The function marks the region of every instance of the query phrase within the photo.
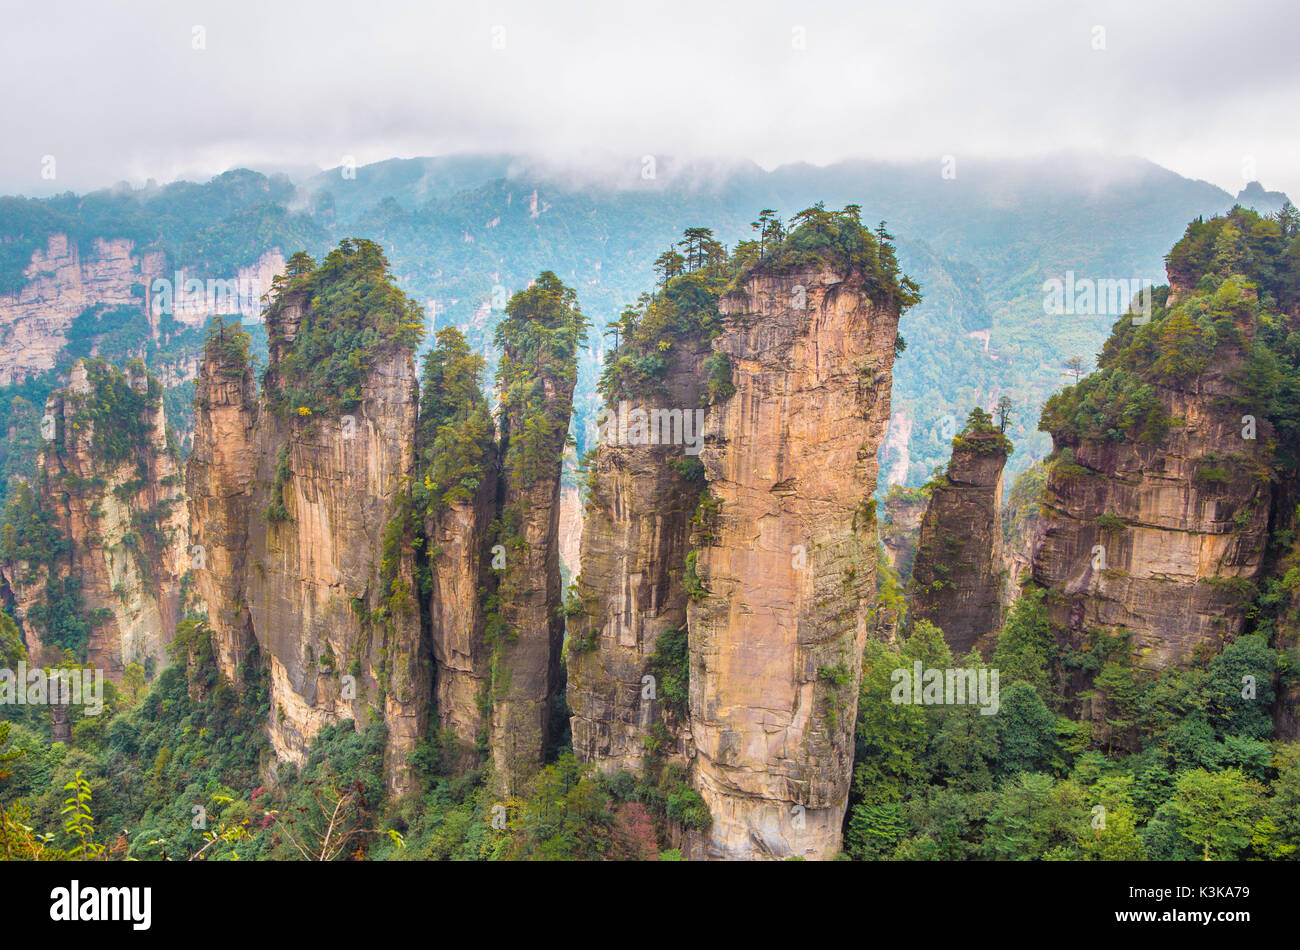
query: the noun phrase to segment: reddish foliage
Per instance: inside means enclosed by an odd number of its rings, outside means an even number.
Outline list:
[[[641,802],[628,802],[616,807],[612,832],[611,857],[617,860],[658,860],[657,836],[651,814]]]

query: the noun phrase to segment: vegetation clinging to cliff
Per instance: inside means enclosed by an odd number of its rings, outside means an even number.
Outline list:
[[[501,543],[508,564],[519,564],[525,560],[529,491],[544,478],[559,478],[572,410],[572,397],[577,375],[577,347],[584,345],[589,322],[578,307],[576,293],[550,271],[543,271],[530,287],[515,294],[506,305],[506,318],[496,327],[495,342],[502,350],[496,377],[501,397],[500,422],[504,452],[502,466],[509,489],[517,496],[502,508],[489,530],[488,544]],[[499,697],[508,690],[509,670],[499,663],[504,644],[515,641],[519,634],[501,608],[523,595],[528,571],[502,570],[497,593],[485,593],[486,640],[492,655],[493,692]]]
[[[92,426],[92,451],[96,460],[113,466],[132,460],[143,461],[153,450],[150,427],[145,413],[157,409],[161,401],[161,386],[154,377],[148,375],[140,392],[132,381],[145,375],[144,365],[137,360],[128,363],[131,377],[100,359],[88,359],[84,361],[90,390],[86,395],[69,394],[75,410],[70,420],[75,427]]]
[[[70,552],[71,542],[60,535],[50,512],[42,505],[40,494],[29,482],[15,480],[10,487],[0,538],[0,559],[12,568],[24,564],[23,581],[36,584],[44,574],[44,588],[28,609],[24,623],[41,632],[42,641],[78,657],[84,656],[94,615],[87,615],[81,595],[81,579],[73,575],[61,576],[58,565]],[[66,451],[64,440],[72,441],[79,432],[90,431],[89,451],[94,463],[112,468],[135,461],[140,479],[146,474],[149,456],[155,452],[150,415],[161,407],[161,386],[155,378],[147,375],[142,361],[130,360],[126,374],[101,359],[83,359],[88,385],[84,392],[63,391],[62,398],[71,413],[53,416],[61,430],[44,450],[58,454]],[[132,513],[132,530],[122,537],[127,546],[157,540],[159,509]],[[59,489],[76,492],[91,484],[104,484],[98,472],[86,480],[66,471]],[[117,492],[129,494],[143,481],[119,484]],[[147,573],[147,560],[138,561]],[[60,470],[50,468],[52,478]]]
[[[425,357],[417,439],[417,452],[423,475],[412,491],[416,501],[427,514],[436,515],[454,502],[472,500],[479,487],[492,452],[494,427],[489,408],[481,389],[481,379],[486,369],[486,359],[472,351],[459,328],[450,327],[437,331],[435,347]]]
[[[557,471],[572,412],[572,393],[577,377],[576,349],[585,344],[589,321],[580,310],[574,290],[564,285],[553,272],[543,271],[532,286],[515,294],[506,305],[506,318],[496,327],[495,344],[503,349],[497,372],[497,384],[501,394],[502,435],[506,449],[503,465],[519,489],[527,490],[554,465]]]
[[[722,332],[717,303],[736,270],[735,259],[729,260],[709,229],[689,228],[681,242],[663,253],[655,263],[661,279],[655,294],[643,294],[634,306],[627,307],[605,333],[614,335],[615,346],[608,351],[598,389],[611,405],[620,399],[651,395],[658,391],[669,366],[673,347],[684,343],[709,341]]]
[[[873,233],[861,223],[861,206],[851,204],[839,211],[828,211],[819,203],[794,215],[789,232],[782,232],[782,239],[768,247],[761,242],[741,242],[737,247],[737,260],[740,266],[735,284],[738,288],[752,273],[764,271],[782,273],[810,265],[828,267],[845,276],[856,269],[865,277],[868,295],[875,301],[905,310],[921,301],[920,288],[914,280],[901,273],[892,240],[883,220]]]
[[[953,439],[953,450],[964,449],[970,450],[978,454],[1001,454],[1008,457],[1012,452],[1013,446],[1000,427],[994,424],[991,415],[977,405],[969,415],[965,427]]]
[[[667,371],[672,349],[677,344],[708,342],[722,332],[718,305],[723,295],[740,288],[749,277],[761,272],[784,273],[804,266],[826,266],[846,275],[856,269],[864,274],[871,298],[907,309],[921,300],[917,283],[900,273],[891,238],[882,222],[875,234],[860,223],[860,208],[853,204],[838,212],[826,211],[821,203],[794,216],[790,230],[773,211],[765,209],[752,224],[757,238],[739,242],[729,253],[708,228],[692,227],[654,262],[661,279],[654,294],[644,294],[605,331],[613,335],[615,345],[607,354],[598,389],[610,405],[621,399],[654,395]],[[724,354],[717,354],[708,361],[710,403],[726,399],[731,395],[730,365]],[[898,353],[906,346],[900,336],[895,346]]]
[[[265,392],[270,406],[278,413],[318,414],[324,412],[347,412],[361,405],[363,381],[379,359],[401,347],[414,351],[423,337],[423,311],[419,304],[396,287],[381,246],[366,239],[346,239],[325,257],[319,268],[307,253],[296,254],[289,260],[285,275],[275,277],[266,319],[272,345],[284,347],[278,366],[267,368]],[[296,308],[302,319],[291,342],[284,332],[284,321]]]
[[[270,493],[270,501],[264,513],[264,518],[268,523],[275,524],[292,520],[286,504],[285,491],[292,473],[289,445],[287,444],[281,446],[277,459],[277,465]]]
[[[1180,297],[1171,305],[1169,287],[1157,288],[1151,295],[1149,320],[1136,310],[1117,321],[1099,357],[1097,371],[1051,397],[1044,407],[1038,428],[1052,433],[1059,446],[1080,441],[1158,441],[1170,425],[1160,392],[1181,387],[1214,366],[1227,347],[1241,347],[1247,364],[1236,376],[1241,393],[1237,410],[1269,417],[1278,437],[1279,457],[1291,468],[1300,460],[1293,447],[1300,433],[1300,311],[1300,225],[1293,208],[1268,218],[1236,207],[1228,215],[1194,222],[1168,256],[1171,278],[1178,282]]]
[[[83,656],[91,633],[80,591],[80,580],[76,577],[59,577],[56,565],[70,552],[70,541],[60,534],[49,511],[43,506],[37,492],[26,482],[15,482],[9,494],[0,531],[0,559],[25,583],[37,583],[44,573],[44,587],[29,609],[24,622],[42,631],[42,641],[64,650],[70,650],[74,656]],[[25,573],[17,574],[18,565],[25,565]]]
[[[250,335],[242,330],[239,322],[233,318],[228,323],[219,315],[211,318],[206,329],[204,352],[204,359],[224,375],[241,375],[250,366]]]
[[[15,483],[9,494],[4,512],[3,527],[0,531],[0,560],[13,564],[18,562],[43,563],[67,553],[69,542],[58,532],[49,513],[40,503],[39,497],[30,484],[20,481]]]
[[[673,709],[678,716],[685,718],[689,696],[690,668],[689,661],[688,630],[684,624],[663,631],[657,639],[654,651],[649,660],[649,668],[658,678],[659,690],[666,705]]]

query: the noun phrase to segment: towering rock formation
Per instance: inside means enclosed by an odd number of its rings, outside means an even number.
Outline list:
[[[377,714],[387,726],[385,769],[388,789],[399,794],[409,787],[405,758],[425,729],[431,688],[426,644],[421,634],[410,483],[413,475],[417,401],[413,348],[419,326],[418,306],[393,288],[381,250],[368,241],[345,241],[316,269],[305,255],[295,257],[266,314],[270,353],[265,389],[255,410],[248,405],[248,376],[238,360],[214,359],[211,345],[197,414],[193,496],[197,538],[211,547],[211,559],[236,571],[243,550],[242,574],[200,586],[228,668],[242,652],[249,629],[269,667],[271,689],[270,740],[278,756],[302,763],[312,736],[323,726],[349,717],[362,726]],[[361,297],[368,303],[363,310],[349,304]]]
[[[1048,402],[1041,425],[1054,436],[1039,539],[1033,561],[1033,581],[1052,590],[1052,616],[1080,644],[1095,632],[1131,632],[1136,662],[1149,670],[1190,663],[1200,649],[1215,650],[1242,631],[1246,607],[1263,562],[1269,515],[1272,426],[1251,393],[1255,385],[1246,369],[1255,334],[1257,302],[1249,288],[1229,279],[1216,293],[1204,325],[1196,319],[1202,311],[1170,265],[1173,307],[1158,294],[1151,322],[1121,320],[1102,353],[1098,372]]]
[[[889,418],[889,398],[900,311],[918,300],[915,283],[899,275],[889,242],[860,226],[855,207],[836,213],[815,208],[787,236],[766,211],[762,242],[742,243],[730,260],[704,229],[687,231],[683,256],[671,250],[658,260],[666,281],[618,322],[622,342],[609,360],[600,386],[608,401],[604,438],[591,467],[578,602],[573,606],[568,650],[575,753],[604,770],[646,771],[653,761],[684,762],[712,820],[693,824],[683,848],[698,858],[828,857],[837,853],[849,788],[861,653],[875,596],[877,458]],[[663,438],[665,416],[708,404],[699,459]]]
[[[437,344],[424,363],[417,451],[422,472],[414,494],[423,507],[426,549],[432,588],[428,604],[435,673],[436,703],[441,727],[450,729],[464,746],[472,748],[485,743],[491,670],[486,638],[485,595],[495,590],[495,580],[485,546],[496,511],[498,468],[493,421],[480,387],[487,361],[472,352],[458,328],[446,328],[438,333]]]
[[[252,447],[258,414],[257,388],[248,352],[248,337],[238,326],[220,326],[208,339],[196,383],[194,449],[187,462],[186,479],[191,528],[191,554],[195,590],[208,609],[208,619],[219,668],[229,679],[239,680],[239,668],[255,645],[247,603],[242,595],[256,458]]]
[[[582,610],[571,619],[566,653],[574,753],[607,773],[622,769],[640,773],[653,753],[685,763],[685,704],[654,662],[663,634],[684,632],[689,596],[683,582],[689,550],[690,523],[703,487],[704,468],[698,459],[700,444],[686,445],[684,426],[691,425],[691,436],[702,440],[702,400],[707,390],[703,365],[710,352],[706,339],[673,341],[662,384],[640,398],[620,400],[600,418],[600,442],[591,466],[577,593]]]
[[[17,504],[31,516],[4,545],[9,557],[3,568],[26,633],[29,654],[38,661],[57,662],[59,648],[84,646],[86,661],[117,682],[127,664],[163,664],[179,618],[181,577],[188,568],[186,546],[188,521],[175,451],[169,446],[159,384],[135,360],[122,372],[100,360],[79,360],[72,366],[68,388],[50,395],[41,428],[48,443],[40,458],[38,484]],[[68,643],[81,614],[90,626],[85,644]],[[38,545],[22,545],[39,521],[50,535]]]
[[[933,486],[922,524],[918,549],[910,583],[912,621],[925,620],[940,628],[954,655],[961,655],[995,635],[999,627],[1003,581],[1001,508],[1002,502],[1002,473],[1012,445],[984,411],[976,407],[963,431],[954,438],[947,472]]]
[[[874,507],[878,450],[886,431],[899,308],[896,302],[873,300],[873,276],[857,268],[842,271],[808,266],[758,267],[723,302],[724,328],[713,348],[731,361],[735,393],[708,417],[703,457],[709,489],[694,566],[704,595],[690,604],[691,726],[697,754],[694,779],[714,818],[705,850],[712,857],[829,857],[837,851],[849,787],[861,655],[875,583],[876,535]]]
[[[558,540],[561,463],[568,434],[576,376],[576,348],[584,342],[587,324],[578,307],[575,293],[550,272],[543,272],[533,285],[511,298],[495,338],[503,353],[496,378],[501,395],[502,489],[493,567],[498,573],[497,606],[488,619],[486,631],[492,666],[491,748],[497,789],[504,795],[517,794],[540,766],[552,734],[552,720],[562,679],[560,656],[564,633]]]
[[[471,498],[451,503],[439,516],[426,518],[425,525],[433,587],[430,599],[431,642],[435,664],[436,703],[441,726],[452,730],[460,742],[473,747],[485,739],[487,696],[491,672],[485,637],[486,621],[481,592],[494,582],[489,572],[490,554],[485,558],[484,544],[492,522],[497,481],[494,456],[485,467],[481,485]]]

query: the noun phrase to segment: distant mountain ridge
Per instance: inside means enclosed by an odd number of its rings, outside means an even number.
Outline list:
[[[988,407],[1005,393],[1018,405],[1009,477],[1047,451],[1046,436],[1035,431],[1038,407],[1063,381],[1063,363],[1074,354],[1091,361],[1117,314],[1064,317],[1044,312],[1042,282],[1071,273],[1089,279],[1162,280],[1164,254],[1192,218],[1226,211],[1235,199],[1217,186],[1188,179],[1143,159],[1069,155],[1013,161],[960,159],[910,163],[858,160],[824,166],[784,165],[768,171],[752,163],[709,165],[648,156],[573,169],[511,154],[467,154],[342,165],[299,180],[237,168],[202,184],[184,182],[38,199],[0,198],[0,357],[12,333],[6,301],[31,280],[30,261],[56,233],[66,233],[92,258],[96,239],[127,238],[138,254],[158,250],[167,258],[163,271],[230,279],[272,250],[321,254],[343,236],[369,237],[384,245],[400,285],[427,307],[430,328],[460,325],[474,349],[492,356],[490,341],[503,301],[542,269],[553,270],[577,289],[583,309],[601,329],[653,284],[653,260],[689,226],[710,227],[727,245],[748,236],[758,211],[770,207],[786,217],[821,200],[828,208],[859,203],[865,221],[885,220],[895,236],[903,269],[921,277],[924,302],[904,316],[900,330],[910,347],[896,367],[894,409],[907,423],[886,447],[886,469],[917,485],[945,460],[952,427],[976,404]],[[586,423],[599,408],[593,389],[605,346],[595,334],[593,350],[582,355],[575,409],[579,450],[586,448]],[[1238,199],[1274,203],[1278,195],[1252,182]]]

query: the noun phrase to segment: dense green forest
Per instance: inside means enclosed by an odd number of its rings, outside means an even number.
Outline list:
[[[1151,681],[1133,667],[1125,642],[1099,642],[1082,654],[1055,649],[1038,591],[1027,594],[1011,613],[989,665],[1002,670],[999,716],[981,716],[978,706],[922,707],[890,702],[891,671],[919,660],[928,667],[984,666],[979,656],[952,658],[935,627],[922,623],[898,646],[869,642],[859,708],[853,803],[847,819],[846,854],[858,859],[1175,859],[1294,858],[1300,845],[1300,745],[1271,742],[1271,682],[1280,658],[1261,635],[1243,636],[1202,668],[1168,672]],[[493,823],[495,802],[477,769],[457,772],[454,740],[434,730],[411,760],[422,792],[395,805],[382,800],[382,728],[357,732],[348,721],[321,731],[302,770],[283,765],[275,788],[263,786],[258,767],[269,753],[261,727],[268,703],[260,673],[246,678],[242,695],[217,677],[206,630],[197,619],[186,622],[173,648],[179,658],[145,687],[141,677],[107,689],[104,715],[74,717],[73,742],[49,745],[44,710],[6,716],[0,788],[0,855],[54,858],[88,845],[114,857],[478,859],[531,858],[669,859],[680,856],[664,834],[666,818],[688,827],[707,826],[707,812],[682,775],[666,770],[652,784],[624,773],[595,777],[566,751],[538,775],[530,795],[507,801],[504,821]],[[1115,703],[1105,745],[1098,747],[1087,723],[1073,719],[1060,687],[1070,671],[1085,671]],[[68,783],[87,782],[89,820],[76,828],[62,818]],[[15,663],[22,648],[7,619],[0,619],[8,663]],[[1257,676],[1261,702],[1239,699],[1242,675]],[[335,849],[326,840],[332,818]]]
[[[1016,603],[1000,633],[997,649],[987,663],[976,654],[953,658],[936,627],[921,621],[902,644],[868,643],[859,708],[853,793],[844,848],[860,859],[963,860],[1275,859],[1300,857],[1300,743],[1272,742],[1271,683],[1281,660],[1262,634],[1243,636],[1201,667],[1152,675],[1137,670],[1128,641],[1099,640],[1083,652],[1058,648],[1043,604],[1044,590],[1030,590]],[[910,669],[917,660],[927,668],[999,669],[1000,707],[997,716],[982,715],[977,705],[921,706],[890,702],[893,669]],[[1065,696],[1066,681],[1077,673],[1086,676],[1110,703],[1102,736],[1079,713],[1081,696]],[[1243,675],[1256,676],[1261,693],[1249,702],[1241,697]]]
[[[261,725],[269,708],[262,674],[246,679],[242,694],[218,679],[207,633],[200,622],[188,621],[173,646],[179,661],[166,667],[146,691],[138,685],[106,686],[107,704],[102,717],[77,717],[72,745],[47,743],[34,717],[0,722],[0,857],[51,860],[68,856],[187,860],[372,858],[398,860],[461,859],[673,859],[675,850],[661,847],[654,828],[667,817],[688,825],[699,822],[700,801],[677,774],[650,786],[623,776],[598,780],[566,752],[540,773],[529,796],[505,801],[506,819],[493,823],[495,801],[478,770],[456,771],[454,739],[435,731],[411,759],[421,792],[398,804],[384,803],[382,774],[383,726],[357,731],[349,720],[326,728],[317,736],[304,767],[282,766],[275,788],[263,786],[258,768],[269,752]],[[64,809],[78,782],[85,782],[85,811],[66,815]]]

